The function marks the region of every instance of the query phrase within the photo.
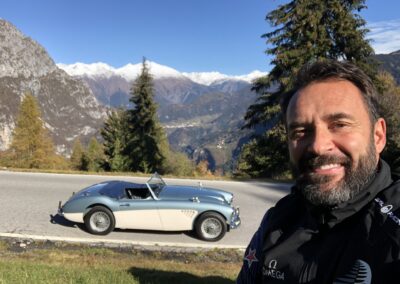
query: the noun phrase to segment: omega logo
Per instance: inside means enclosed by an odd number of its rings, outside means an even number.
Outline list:
[[[266,266],[267,262],[264,263],[263,270],[263,274],[265,277],[274,278],[278,280],[283,280],[285,279],[284,272],[277,270],[277,260],[273,259],[268,262],[268,266]]]
[[[271,260],[268,265],[268,268],[271,269],[276,269],[277,263],[277,261],[275,260]]]

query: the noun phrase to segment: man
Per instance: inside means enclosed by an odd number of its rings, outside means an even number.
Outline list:
[[[307,65],[301,69],[296,79],[293,90],[286,94],[281,105],[287,131],[290,160],[296,182],[290,194],[283,198],[266,213],[258,230],[253,237],[245,253],[243,265],[236,283],[400,283],[400,183],[392,179],[390,167],[380,157],[386,142],[386,125],[384,119],[379,116],[377,103],[376,92],[370,79],[359,69],[350,63],[333,61],[322,61]]]

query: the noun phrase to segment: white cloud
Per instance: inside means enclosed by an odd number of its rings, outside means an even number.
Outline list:
[[[374,49],[376,54],[385,54],[400,50],[400,19],[395,20],[371,23],[366,26],[371,31],[367,34],[367,38],[371,40],[371,44]]]

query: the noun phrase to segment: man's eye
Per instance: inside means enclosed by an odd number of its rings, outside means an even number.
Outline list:
[[[333,129],[339,129],[344,128],[348,126],[348,124],[344,122],[336,122],[332,124],[331,127]]]
[[[293,139],[298,139],[302,137],[306,134],[306,130],[304,129],[295,129],[297,130],[292,130],[290,134],[290,138]]]

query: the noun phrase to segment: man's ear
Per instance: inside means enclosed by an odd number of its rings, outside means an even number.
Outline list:
[[[379,118],[375,124],[374,127],[374,142],[377,154],[380,154],[383,150],[386,144],[386,123],[384,119],[383,118]]]

